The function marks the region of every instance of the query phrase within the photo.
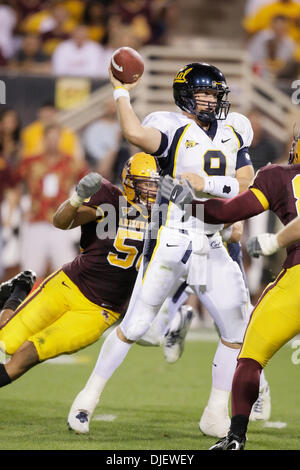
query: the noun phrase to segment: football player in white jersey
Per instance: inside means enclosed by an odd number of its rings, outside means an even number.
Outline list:
[[[156,213],[152,211],[152,220],[145,245],[143,260],[127,312],[122,322],[106,339],[102,347],[97,364],[83,392],[79,393],[72,406],[69,417],[83,408],[90,418],[107,381],[122,362],[134,342],[138,341],[149,329],[166,298],[172,295],[180,279],[185,279],[212,316],[219,330],[221,338],[214,358],[212,372],[212,388],[208,404],[200,421],[200,428],[204,433],[215,436],[225,436],[230,422],[228,414],[228,400],[237,358],[248,319],[247,292],[240,269],[230,257],[223,244],[219,232],[224,225],[204,225],[195,217],[184,218],[185,211],[158,195],[156,201]],[[137,84],[122,84],[110,74],[120,122],[123,134],[130,143],[157,157],[163,174],[192,179],[194,173],[203,179],[203,188],[198,197],[220,197],[231,198],[247,189],[254,176],[253,169],[247,148],[251,144],[253,133],[249,119],[238,113],[229,113],[230,104],[227,98],[229,91],[224,75],[214,66],[203,63],[192,63],[181,69],[174,78],[173,89],[175,102],[183,112],[156,112],[148,115],[141,124],[130,103],[129,90]]]

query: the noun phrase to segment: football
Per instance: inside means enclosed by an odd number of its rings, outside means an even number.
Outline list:
[[[111,69],[114,77],[123,83],[132,83],[138,80],[139,77],[143,74],[144,70],[144,64],[143,59],[137,51],[132,48],[128,47],[121,47],[114,52],[111,58]]]

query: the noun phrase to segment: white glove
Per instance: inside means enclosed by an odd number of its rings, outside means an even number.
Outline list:
[[[261,255],[269,256],[277,252],[280,248],[277,239],[277,234],[264,233],[257,236],[250,238],[246,243],[246,249],[249,255],[257,258]]]
[[[192,187],[186,179],[181,184],[178,179],[173,179],[171,176],[167,175],[161,179],[159,183],[159,187],[161,192],[161,195],[168,200],[179,206],[182,210],[184,206],[192,202],[196,197]]]
[[[91,172],[82,178],[78,183],[74,192],[69,201],[73,207],[79,207],[84,201],[84,200],[88,198],[100,190],[102,183],[103,178],[99,173]]]

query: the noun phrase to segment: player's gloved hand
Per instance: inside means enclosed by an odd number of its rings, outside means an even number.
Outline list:
[[[246,243],[246,249],[249,255],[258,258],[261,254],[266,256],[271,255],[278,251],[280,247],[277,240],[277,234],[264,233],[257,236],[250,238]]]
[[[168,200],[169,200],[181,208],[190,203],[195,199],[195,194],[192,187],[186,179],[181,182],[180,183],[177,179],[173,179],[171,176],[167,175],[160,179],[159,186],[162,196]]]
[[[103,177],[99,174],[95,172],[91,172],[85,176],[79,181],[73,194],[70,199],[70,204],[74,207],[79,207],[84,201],[84,200],[88,198],[97,192],[101,188]]]

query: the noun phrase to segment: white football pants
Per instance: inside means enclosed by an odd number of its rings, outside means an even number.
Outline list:
[[[167,229],[163,227],[148,266],[145,265],[145,257],[141,266],[127,312],[120,325],[121,330],[128,340],[137,341],[148,331],[160,309],[167,297],[172,297],[182,282],[182,279],[187,279],[190,266],[190,237],[186,234],[174,229]],[[194,291],[213,318],[223,339],[231,343],[242,342],[248,319],[247,310],[247,293],[241,272],[237,264],[232,260],[224,246],[218,233],[209,239],[209,250],[207,268],[207,288],[205,292],[201,291],[199,287],[195,286]],[[180,303],[178,300],[177,309]]]

